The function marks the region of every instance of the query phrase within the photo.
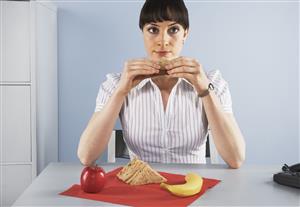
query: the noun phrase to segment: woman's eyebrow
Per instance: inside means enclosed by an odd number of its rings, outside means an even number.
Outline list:
[[[175,23],[177,22],[170,24],[167,26],[172,26],[178,23]]]
[[[148,23],[151,25],[155,26],[160,27],[158,24],[152,23]],[[168,27],[172,26],[178,23],[175,23],[177,22],[173,23],[172,23],[168,25]]]

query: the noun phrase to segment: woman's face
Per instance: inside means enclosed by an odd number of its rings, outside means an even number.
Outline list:
[[[143,34],[145,47],[149,58],[154,61],[158,61],[162,58],[170,60],[178,57],[183,47],[183,43],[187,37],[188,31],[184,29],[181,25],[175,22],[171,21],[165,21],[161,22],[155,22],[146,24],[143,29]]]

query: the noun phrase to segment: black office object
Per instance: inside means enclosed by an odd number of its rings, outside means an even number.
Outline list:
[[[298,188],[300,189],[300,163],[289,166],[286,163],[282,168],[282,172],[279,172],[273,175],[273,180],[277,183],[279,184],[288,186]]]

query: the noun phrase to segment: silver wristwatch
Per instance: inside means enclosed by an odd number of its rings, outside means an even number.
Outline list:
[[[211,91],[215,90],[214,89],[214,86],[211,82],[210,84],[209,82],[208,87],[202,94],[198,94],[198,96],[202,98],[203,97],[207,96],[210,92]]]

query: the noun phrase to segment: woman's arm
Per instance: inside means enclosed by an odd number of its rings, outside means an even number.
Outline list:
[[[204,107],[213,136],[214,142],[219,153],[228,165],[234,168],[239,168],[244,160],[245,158],[245,144],[243,136],[237,124],[233,115],[225,113],[218,99],[214,93],[209,93],[208,95],[202,98],[202,100]],[[195,59],[186,57],[179,57],[169,62],[165,67],[168,71],[166,72],[173,77],[179,77],[187,79],[195,88],[198,94],[203,94],[203,92],[207,90],[207,86],[211,81],[207,77],[203,69],[201,64]]]
[[[101,155],[107,146],[114,126],[120,112],[123,103],[125,98],[132,88],[138,84],[144,79],[152,75],[159,73],[159,65],[149,60],[145,59],[136,59],[125,62],[124,68],[119,82],[115,90],[109,99],[100,112],[95,112],[91,118],[86,128],[81,136],[79,144],[77,153],[80,160],[83,165],[93,165],[94,161]]]
[[[235,119],[233,114],[225,113],[222,108],[221,104],[216,96],[214,92],[210,92],[207,96],[203,97],[202,100],[208,121],[210,127],[212,132],[213,137],[217,150],[221,156],[228,165],[233,168],[239,168],[245,159],[245,144],[243,136]]]
[[[97,158],[103,153],[108,143],[111,136],[112,131],[114,127],[123,103],[124,99],[126,95],[117,89],[112,95],[106,104],[100,112],[95,112],[92,116],[86,128],[82,134],[80,140],[77,153],[80,160],[82,164],[88,166],[92,165]]]

